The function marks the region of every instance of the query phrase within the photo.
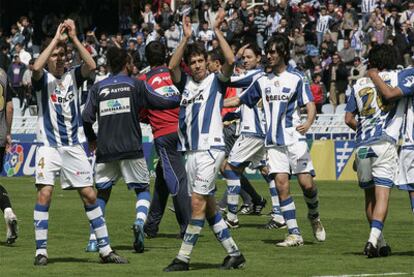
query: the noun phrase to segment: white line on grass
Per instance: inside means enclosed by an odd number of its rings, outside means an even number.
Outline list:
[[[333,275],[315,276],[312,277],[359,277],[376,276],[389,276],[406,275],[410,275],[414,274],[414,272],[410,273],[400,272],[388,272],[390,273],[385,273],[367,274],[362,274],[338,275]]]

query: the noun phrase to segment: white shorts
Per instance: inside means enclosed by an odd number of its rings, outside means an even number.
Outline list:
[[[218,172],[223,161],[225,157],[225,152],[221,150],[217,149],[209,149],[211,150],[194,151],[190,151],[186,152],[186,162],[185,166],[187,174],[188,182],[188,186],[190,195],[194,192],[201,195],[213,195],[215,191],[215,180]]]
[[[308,173],[315,177],[315,172],[306,141],[298,141],[291,145],[285,146],[268,148],[267,153],[267,164],[269,169],[269,173],[273,174],[278,173],[286,173],[294,175],[304,173]]]
[[[266,159],[266,150],[264,144],[264,139],[256,137],[246,136],[242,134],[237,139],[229,155],[228,159],[228,163],[235,167],[248,166],[251,162],[253,169],[264,165],[263,161]]]
[[[414,191],[414,145],[409,145],[411,146],[402,146],[399,156],[399,171],[397,181],[397,185],[399,189],[409,191]]]
[[[122,176],[129,189],[144,189],[148,187],[150,180],[149,173],[146,162],[144,158],[140,158],[138,159],[133,159],[119,160],[111,162],[105,163],[96,163],[95,170],[95,180],[97,189],[108,189],[112,187],[117,181]]]
[[[398,171],[398,158],[396,146],[388,142],[379,142],[372,145],[366,146],[361,146],[356,149],[356,157],[357,173],[359,185],[363,190],[374,186],[381,186],[391,188],[395,183]]]
[[[78,144],[79,145],[57,147],[39,146],[36,151],[36,184],[50,185],[54,185],[55,181],[55,177],[59,174],[62,189],[69,189],[85,187],[93,185],[92,171],[92,167],[82,146]]]

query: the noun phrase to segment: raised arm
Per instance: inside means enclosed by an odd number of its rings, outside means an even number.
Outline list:
[[[379,75],[379,71],[375,68],[373,68],[368,70],[367,74],[378,89],[379,93],[383,96],[384,99],[389,100],[396,100],[402,97],[403,93],[400,88],[396,87],[391,87],[386,84]]]
[[[224,37],[223,34],[220,29],[221,25],[223,22],[225,17],[225,13],[224,9],[220,8],[217,14],[216,21],[215,19],[214,31],[225,58],[225,62],[222,67],[222,74],[226,77],[230,78],[233,72],[235,57],[233,52],[231,48]]]
[[[184,35],[181,42],[175,51],[169,62],[169,69],[171,73],[172,78],[175,83],[179,83],[181,80],[181,75],[180,64],[186,47],[192,35],[192,30],[191,25],[190,18],[186,16],[183,16],[182,23],[183,21],[183,33]]]
[[[96,64],[94,60],[90,54],[82,44],[77,37],[76,31],[76,27],[74,22],[72,19],[68,19],[64,21],[64,23],[68,31],[68,35],[72,41],[74,45],[78,51],[81,58],[84,62],[84,63],[81,67],[81,71],[82,77],[87,78],[89,77],[90,73],[96,69]]]
[[[39,80],[42,78],[43,74],[43,69],[56,46],[59,42],[64,41],[68,38],[67,37],[64,33],[66,30],[66,26],[64,23],[60,23],[58,27],[56,33],[54,37],[46,48],[42,52],[36,60],[33,66],[33,73],[32,78],[35,80]]]

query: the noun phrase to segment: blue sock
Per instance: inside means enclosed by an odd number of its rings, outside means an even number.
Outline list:
[[[103,215],[101,208],[97,203],[93,205],[86,205],[84,206],[86,214],[93,229],[97,239],[100,255],[104,256],[108,255],[112,250],[109,244],[109,237],[106,224]]]
[[[300,232],[299,228],[297,224],[296,215],[296,210],[295,205],[293,201],[293,199],[290,195],[290,197],[281,202],[281,210],[282,212],[287,225],[289,234],[293,234],[300,235]]]
[[[241,188],[240,178],[240,174],[234,171],[230,170],[224,170],[223,175],[226,179],[227,183],[227,197],[228,215],[228,219],[233,221],[237,220],[237,216],[239,196]]]
[[[190,256],[195,245],[198,239],[200,233],[204,225],[205,220],[203,219],[191,219],[188,225],[182,242],[181,247],[177,256],[178,259],[188,263],[190,259]]]
[[[379,239],[382,233],[383,227],[384,226],[383,222],[382,222],[378,220],[372,220],[371,223],[371,228],[370,235],[368,241],[372,243],[374,247],[376,247],[378,243],[378,239]]]
[[[266,177],[268,178],[265,178],[269,185],[269,189],[271,197],[272,205],[272,215],[273,219],[279,222],[284,222],[284,220],[280,206],[280,203],[279,198],[274,179],[269,176]],[[261,175],[264,177],[265,177],[265,175]]]
[[[103,216],[105,215],[106,201],[103,199],[98,197],[96,201],[97,204],[101,209]],[[89,240],[92,241],[96,240],[96,238],[95,234],[94,229],[90,223],[90,236]]]
[[[240,255],[240,252],[232,237],[231,238],[230,230],[229,230],[220,213],[217,212],[213,217],[209,218],[207,218],[207,220],[217,239],[222,245],[223,247],[226,251],[228,255],[232,256],[236,256]]]
[[[48,214],[49,206],[47,205],[42,205],[37,203],[35,206],[34,211],[34,220],[35,230],[36,252],[36,256],[40,254],[47,256],[47,250],[48,230],[48,226],[49,212]]]
[[[149,209],[150,203],[150,193],[147,189],[146,191],[140,192],[136,194],[136,219],[135,224],[144,225],[145,221],[146,221]]]

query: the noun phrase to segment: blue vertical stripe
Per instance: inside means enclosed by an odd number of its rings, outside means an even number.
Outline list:
[[[198,122],[201,104],[199,103],[194,103],[192,106],[192,111],[191,128],[191,149],[198,149],[199,137],[199,124]]]
[[[273,113],[274,105],[273,103],[269,101],[270,124],[269,125],[267,134],[266,139],[266,145],[272,145],[273,143],[273,134],[272,130],[273,122]]]
[[[255,124],[256,134],[262,136],[263,134],[263,132],[261,126],[261,121],[259,115],[259,111],[257,107],[257,105],[253,107],[254,114],[255,118]]]
[[[280,102],[279,107],[279,109],[277,117],[277,121],[276,138],[276,144],[279,145],[285,145],[284,132],[282,124],[282,117],[285,112],[287,108],[287,102]]]
[[[78,136],[78,129],[79,123],[81,116],[78,116],[77,109],[75,104],[75,100],[70,103],[71,117],[71,136],[72,142],[73,144],[77,144],[79,143]]]
[[[295,110],[296,106],[296,100],[298,96],[298,93],[295,93],[291,98],[288,103],[286,115],[285,122],[285,127],[288,128],[293,127],[293,122],[292,124],[293,118],[293,114]]]
[[[51,120],[49,106],[49,98],[48,87],[47,74],[48,73],[44,72],[44,82],[41,93],[41,99],[43,114],[43,122],[46,138],[49,143],[50,146],[57,146],[57,143],[56,138],[53,131],[54,129],[52,125]]]
[[[60,137],[62,145],[69,145],[67,129],[66,130],[65,119],[63,112],[62,105],[60,104],[55,104],[56,113],[57,119],[57,123]]]
[[[204,113],[203,119],[203,123],[201,131],[201,133],[206,134],[204,133],[209,133],[211,121],[212,121],[212,115],[214,107],[217,94],[218,88],[217,80],[215,79],[212,84],[207,101]],[[198,104],[193,104],[196,105]]]
[[[189,144],[187,132],[187,125],[185,120],[186,116],[186,108],[185,106],[181,106],[180,108],[179,115],[179,125],[180,131],[184,138],[184,145],[181,145],[181,149],[189,149]],[[182,143],[180,139],[180,144]]]

